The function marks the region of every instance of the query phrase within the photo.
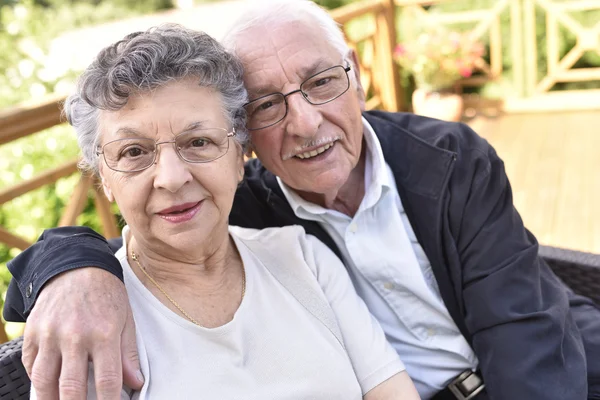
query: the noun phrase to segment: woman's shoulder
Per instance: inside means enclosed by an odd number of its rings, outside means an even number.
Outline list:
[[[277,243],[278,246],[288,242],[293,244],[306,237],[305,229],[299,225],[293,225],[282,227],[276,227],[260,229],[246,228],[238,226],[230,225],[229,230],[231,234],[243,241],[258,241],[268,244]]]
[[[259,229],[244,228],[236,226],[230,226],[230,233],[261,260],[270,259],[284,260],[289,264],[294,264],[301,263],[306,265],[311,271],[313,275],[318,276],[319,259],[331,252],[326,246],[315,237],[306,233],[303,227],[299,225],[290,225],[290,226]]]
[[[291,225],[291,226],[257,229],[246,228],[235,226],[230,226],[229,230],[232,235],[260,259],[269,258],[284,259],[288,262],[299,261],[306,263],[308,259],[311,259],[313,244],[310,235],[307,235],[303,227],[298,225]]]

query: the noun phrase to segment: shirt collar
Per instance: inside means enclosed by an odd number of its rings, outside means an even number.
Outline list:
[[[361,209],[370,207],[378,201],[384,188],[392,188],[393,185],[387,172],[387,168],[380,143],[372,127],[366,119],[362,116],[363,132],[366,147],[365,172],[365,195],[360,207]],[[335,212],[308,201],[299,196],[294,190],[277,177],[277,181],[283,193],[297,217],[314,220],[320,219],[316,216],[328,213]]]

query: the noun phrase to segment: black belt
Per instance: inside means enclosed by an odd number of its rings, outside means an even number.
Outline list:
[[[456,378],[444,389],[432,397],[431,400],[483,400],[487,399],[487,395],[485,391],[485,386],[478,370],[475,372],[468,370],[462,373]]]

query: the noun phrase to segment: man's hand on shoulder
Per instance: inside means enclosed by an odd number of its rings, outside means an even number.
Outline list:
[[[44,286],[28,319],[25,331],[22,359],[39,399],[85,399],[87,390],[88,361],[93,362],[96,390],[99,399],[119,399],[123,383],[136,390],[142,389],[143,379],[140,369],[132,314],[124,284],[112,274],[99,268],[88,267],[65,272],[52,279]]]

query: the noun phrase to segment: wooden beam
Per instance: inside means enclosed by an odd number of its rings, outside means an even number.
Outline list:
[[[381,11],[384,7],[384,1],[380,0],[369,0],[349,4],[335,9],[330,11],[330,14],[333,19],[340,24],[343,24],[357,17],[362,16],[368,13],[373,12],[377,12]]]
[[[94,199],[96,210],[98,214],[103,227],[103,231],[104,237],[108,239],[118,237],[120,236],[116,219],[114,215],[111,210],[111,204],[105,196],[102,190],[99,187],[96,191]]]
[[[62,165],[42,173],[36,177],[0,191],[0,206],[5,203],[13,199],[38,188],[48,184],[56,182],[59,179],[71,175],[77,171],[77,160],[73,160]]]
[[[525,86],[526,84],[524,74],[524,55],[522,19],[521,7],[520,0],[511,0],[510,9],[510,29],[511,35],[510,42],[512,61],[513,65],[512,70],[514,82],[519,97],[523,97],[525,94]]]
[[[442,3],[446,3],[452,1],[456,1],[454,0],[395,0],[395,5],[398,6],[425,6],[438,4]]]
[[[383,107],[386,111],[400,111],[405,107],[402,103],[403,96],[402,94],[403,90],[400,84],[399,67],[395,62],[393,58],[393,53],[396,45],[395,10],[394,0],[383,0],[384,9],[376,14],[376,21],[377,27],[375,43],[376,47],[376,56],[378,60],[377,69],[378,87],[380,94]]]
[[[525,98],[511,98],[509,97],[504,100],[504,111],[507,113],[526,113],[549,112],[575,111],[592,110],[596,111],[600,109],[600,89],[589,89],[587,90],[553,91]]]
[[[3,127],[0,131],[0,145],[7,143],[12,141],[38,132],[62,123],[61,118],[61,104],[65,99],[62,97],[51,97],[41,103],[21,106],[0,112],[0,127]]]
[[[26,240],[11,233],[1,226],[0,227],[0,243],[4,243],[10,248],[16,248],[21,250],[25,250],[32,244]]]
[[[92,184],[92,178],[88,175],[81,175],[80,180],[74,190],[70,200],[59,222],[59,226],[65,226],[74,225],[78,216],[80,215],[84,208],[88,198],[88,192]]]

